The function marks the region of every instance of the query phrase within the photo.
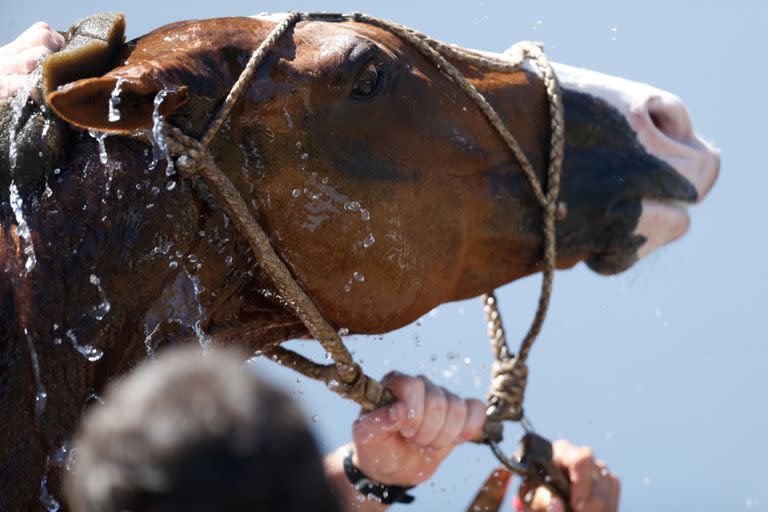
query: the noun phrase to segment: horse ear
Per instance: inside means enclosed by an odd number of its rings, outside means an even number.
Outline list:
[[[165,87],[154,77],[146,73],[142,73],[136,76],[121,76],[113,72],[101,77],[84,79],[73,82],[48,95],[47,102],[51,109],[64,120],[80,128],[115,133],[127,134],[139,129],[151,128],[153,124],[153,115],[156,111],[163,116],[168,116],[188,101],[187,86]],[[159,106],[154,105],[157,99]]]

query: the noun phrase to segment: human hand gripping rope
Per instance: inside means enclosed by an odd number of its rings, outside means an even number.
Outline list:
[[[476,441],[488,443],[497,457],[506,468],[525,477],[531,485],[541,484],[553,488],[568,504],[569,481],[552,461],[552,445],[545,439],[533,433],[523,414],[523,400],[528,371],[525,361],[543,323],[550,299],[555,265],[555,223],[566,216],[566,205],[558,202],[564,143],[563,109],[559,83],[540,45],[533,43],[519,43],[509,51],[518,58],[511,62],[471,53],[433,39],[402,25],[361,14],[298,13],[293,11],[280,22],[254,52],[200,141],[188,136],[173,126],[163,123],[167,144],[181,174],[186,177],[199,176],[223,205],[239,231],[247,240],[260,266],[271,276],[282,298],[332,357],[334,365],[320,365],[286,348],[278,347],[267,353],[274,360],[311,378],[324,381],[331,390],[359,404],[367,412],[394,402],[394,395],[378,382],[365,374],[345,346],[339,334],[324,318],[308,295],[303,291],[272,247],[266,234],[254,218],[236,188],[218,167],[208,148],[237,101],[243,96],[260,64],[282,35],[302,20],[353,21],[371,24],[393,33],[416,48],[468,96],[485,116],[518,161],[543,212],[543,281],[537,312],[517,354],[511,354],[507,346],[496,299],[491,293],[483,297],[492,345],[496,360],[493,367],[493,380],[488,397],[488,408],[483,438]],[[481,94],[446,57],[489,69],[506,72],[518,71],[526,59],[532,61],[540,70],[549,100],[551,126],[549,163],[545,191],[527,157],[496,111]],[[499,446],[502,436],[502,421],[519,421],[527,431],[515,458],[506,457]],[[504,495],[484,496],[482,490],[473,504],[483,503],[481,510],[497,510]]]

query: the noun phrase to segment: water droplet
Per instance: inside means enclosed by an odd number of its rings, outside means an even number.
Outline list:
[[[40,491],[39,500],[40,504],[44,507],[47,512],[57,512],[60,508],[60,503],[49,494],[47,487],[47,471],[45,476],[44,475],[40,482]]]
[[[103,132],[98,132],[93,130],[89,130],[89,134],[97,141],[99,150],[99,156],[101,164],[105,165],[108,164],[108,155],[106,149],[105,141],[107,136],[107,134]]]
[[[10,195],[9,199],[11,208],[16,220],[16,232],[23,246],[23,252],[26,257],[24,266],[26,274],[30,272],[36,267],[36,258],[31,232],[23,212],[23,201],[18,191],[16,184],[12,181],[9,188]]]
[[[371,233],[370,232],[364,241],[363,240],[363,245],[366,249],[372,247],[376,241],[375,236]]]
[[[353,275],[353,279],[354,277],[355,281],[362,283],[365,279],[364,275],[358,272],[354,272]]]
[[[366,209],[361,209],[361,213],[360,211],[361,216],[361,220],[364,222],[368,222],[370,219],[370,212]]]
[[[231,266],[233,263],[233,257],[230,255],[228,255],[225,259],[225,263],[227,266]]]
[[[344,327],[343,327],[338,330],[339,337],[340,336],[347,336],[349,333],[349,329]]]
[[[307,161],[309,158],[309,154],[307,153],[303,153],[300,158],[301,158],[302,161]]]
[[[163,89],[154,97],[154,105],[152,117],[153,125],[151,130],[153,145],[153,160],[149,168],[154,169],[161,157],[165,158],[167,163],[166,170],[166,175],[169,176],[175,173],[174,164],[167,145],[163,129],[165,120],[160,111],[163,102],[167,96],[175,91],[171,89]]]
[[[338,387],[339,386],[339,382],[337,380],[333,379],[328,382],[327,387],[332,390]]]
[[[295,198],[299,198],[301,195],[301,190],[297,188],[294,188],[292,192],[292,197]]]
[[[73,331],[70,328],[66,333],[66,335],[73,347],[89,361],[93,362],[97,361],[103,357],[103,352],[95,347],[87,344],[80,344],[77,339]]]
[[[411,408],[410,410],[409,408],[407,415],[408,419],[414,419],[416,415],[415,410]]]
[[[302,143],[299,141],[297,141],[295,145],[297,151],[300,151],[302,148]]]
[[[118,106],[120,105],[121,101],[120,97],[122,84],[126,81],[124,77],[118,77],[114,88],[110,96],[108,106],[108,120],[112,123],[119,121],[121,116]]]
[[[346,211],[355,212],[359,212],[361,208],[361,206],[359,202],[355,201],[348,201],[344,203],[344,208]]]
[[[169,262],[169,267],[172,269],[176,269],[178,266],[178,262],[174,260]]]
[[[91,274],[89,278],[91,284],[97,287],[100,296],[101,302],[92,309],[93,316],[100,321],[111,311],[111,306],[101,285],[100,278],[94,274]]]

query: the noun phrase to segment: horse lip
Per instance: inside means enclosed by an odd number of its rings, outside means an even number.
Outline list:
[[[701,197],[694,184],[675,170],[669,169],[674,179],[670,182],[665,180],[665,183],[658,185],[663,190],[653,191],[647,191],[641,194],[635,199],[651,199],[666,202],[675,202],[690,205],[694,204],[700,201]]]

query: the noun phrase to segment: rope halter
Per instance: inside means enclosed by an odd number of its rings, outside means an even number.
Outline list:
[[[250,212],[240,193],[217,165],[208,147],[235,105],[245,93],[261,63],[280,38],[300,21],[359,22],[378,27],[399,37],[420,52],[469,97],[483,114],[518,161],[543,212],[543,256],[544,274],[538,307],[533,322],[516,355],[512,355],[508,349],[495,298],[490,294],[483,297],[496,362],[493,368],[493,383],[489,392],[489,406],[484,439],[498,442],[501,438],[501,420],[521,420],[523,416],[523,399],[527,376],[526,359],[543,323],[550,300],[555,263],[555,221],[565,216],[565,206],[558,202],[564,143],[563,109],[559,83],[540,45],[532,43],[520,43],[514,47],[519,57],[516,61],[501,60],[473,53],[432,39],[408,27],[362,14],[291,13],[277,24],[254,52],[202,137],[197,140],[164,123],[163,128],[170,153],[183,176],[199,175],[222,204],[239,232],[248,242],[258,263],[271,278],[290,308],[335,361],[333,365],[320,365],[280,346],[268,352],[273,359],[309,377],[325,381],[330,389],[370,410],[392,403],[395,397],[378,382],[365,374],[345,346],[339,334],[322,315],[310,297],[303,291],[273,248],[266,234]],[[551,123],[550,147],[546,186],[540,182],[530,161],[495,109],[448,58],[484,69],[507,72],[519,71],[527,58],[541,71],[548,98]]]

